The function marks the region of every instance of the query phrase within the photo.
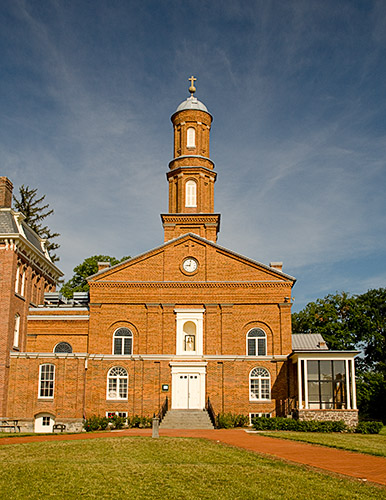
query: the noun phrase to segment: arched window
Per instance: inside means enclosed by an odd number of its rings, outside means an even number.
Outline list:
[[[196,327],[195,323],[191,321],[186,321],[183,326],[184,338],[184,351],[189,352],[196,351]]]
[[[250,389],[250,400],[268,400],[271,398],[270,389],[270,375],[268,371],[264,368],[256,367],[251,371],[249,379]]]
[[[55,367],[55,365],[51,364],[44,364],[40,365],[39,376],[39,398],[53,398],[54,394]]]
[[[190,180],[186,182],[185,189],[185,206],[188,207],[196,207],[197,205],[197,185],[195,181],[194,180]]]
[[[128,373],[124,368],[120,367],[114,367],[109,370],[107,380],[107,399],[120,400],[128,400]]]
[[[54,349],[54,353],[72,353],[72,347],[69,343],[65,342],[61,342],[57,344]]]
[[[187,130],[187,147],[190,148],[194,148],[195,146],[195,130],[193,127],[189,127]]]
[[[16,348],[20,347],[19,346],[19,341],[20,323],[20,315],[18,314],[15,315],[14,334],[13,347]]]
[[[132,353],[133,335],[129,328],[122,327],[115,331],[113,339],[113,355],[131,355]]]
[[[265,332],[259,328],[254,328],[248,332],[247,337],[247,356],[265,356],[267,353],[267,341]]]

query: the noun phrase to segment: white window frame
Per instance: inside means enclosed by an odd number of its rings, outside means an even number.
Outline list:
[[[116,415],[121,417],[127,419],[128,415],[128,412],[126,411],[123,412],[119,411],[106,411],[106,417],[109,418],[110,418],[110,415]]]
[[[187,148],[195,148],[196,146],[196,142],[195,138],[196,134],[196,131],[194,127],[188,127],[187,130],[186,134],[187,142]]]
[[[20,294],[23,298],[24,297],[25,291],[25,278],[26,273],[25,268],[23,268],[22,277],[21,289]]]
[[[51,363],[45,363],[39,366],[39,372],[39,399],[54,399],[55,379],[55,365]],[[45,373],[44,367],[50,367],[49,376],[52,372],[52,379],[50,378],[42,377],[48,375]],[[49,391],[49,395],[44,394],[45,391]],[[47,386],[42,385],[47,383]]]
[[[118,366],[113,366],[108,372],[107,376],[106,399],[109,400],[117,400],[128,401],[128,391],[129,379],[127,370],[125,368]],[[116,389],[114,392],[115,396],[112,393],[110,381],[116,380]],[[124,397],[120,396],[121,391],[121,387],[122,383],[126,388],[126,392]],[[119,373],[112,375],[112,373],[115,369],[115,371],[119,370]],[[125,372],[125,374],[122,373]]]
[[[176,317],[176,355],[181,356],[203,355],[203,320],[205,309],[175,309]],[[196,329],[195,336],[195,351],[185,351],[185,335],[184,326],[186,322],[191,322],[195,324]]]
[[[133,339],[134,337],[132,332],[129,328],[125,327],[120,327],[114,332],[113,337],[112,353],[113,355],[122,356],[131,356],[133,353]],[[116,354],[115,343],[116,345],[115,340],[119,338],[119,339],[122,339],[121,348],[121,352]],[[130,339],[131,341],[131,346],[130,353],[126,354],[124,353],[126,342]],[[117,335],[117,333],[121,330],[126,330],[131,333],[127,335]]]
[[[19,343],[20,325],[20,316],[18,313],[16,314],[15,315],[14,333],[13,346],[15,348],[19,348]]]
[[[272,417],[271,413],[267,412],[252,412],[254,413],[249,413],[249,425],[252,425],[252,419],[255,418],[265,417],[266,418],[270,418]]]
[[[186,182],[185,187],[185,206],[188,207],[197,207],[197,183],[194,179],[190,179]]]
[[[266,402],[271,400],[271,379],[269,371],[265,368],[261,367],[254,367],[251,371],[249,375],[249,399],[251,402],[258,401],[262,401]],[[252,390],[252,386],[256,384],[256,382],[251,381],[257,381],[257,391],[256,395],[256,389]],[[266,391],[268,388],[268,397],[265,396]],[[255,370],[259,372],[259,374],[254,374]],[[266,383],[268,380],[268,386]]]
[[[15,289],[15,293],[19,293],[20,275],[21,266],[19,265],[18,264],[16,272]]]
[[[247,356],[259,357],[268,355],[267,354],[267,335],[265,331],[261,328],[259,327],[255,327],[251,329],[247,332],[246,339],[246,352]],[[264,334],[264,337],[263,335],[259,337],[249,337],[249,336],[254,330],[258,330]],[[254,340],[255,352],[255,354],[250,354],[249,344],[249,340]],[[264,347],[264,354],[259,354],[260,346],[263,345]],[[259,342],[259,341],[263,341],[264,342]]]

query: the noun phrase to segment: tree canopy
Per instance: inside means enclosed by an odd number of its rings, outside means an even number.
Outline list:
[[[51,231],[48,226],[44,226],[42,222],[48,217],[54,213],[54,209],[48,209],[49,205],[48,203],[44,204],[45,196],[38,197],[37,192],[37,188],[32,188],[22,185],[19,189],[19,197],[13,196],[14,206],[16,210],[23,213],[25,217],[25,221],[31,229],[32,229],[42,238],[47,239],[47,249],[51,259],[54,262],[58,261],[59,257],[53,252],[61,246],[58,244],[51,241],[61,234],[52,232]]]
[[[386,288],[368,290],[365,294],[351,296],[344,292],[330,295],[307,304],[305,308],[298,313],[293,313],[292,317],[293,333],[320,333],[328,344],[330,349],[359,349],[361,353],[357,359],[357,372],[358,406],[362,417],[382,419],[386,424]]]
[[[98,262],[109,262],[112,266],[124,261],[130,259],[130,256],[126,256],[119,259],[111,256],[101,255],[95,255],[87,258],[80,264],[73,269],[74,274],[71,279],[64,283],[61,289],[61,293],[68,298],[72,298],[74,292],[85,292],[89,290],[89,286],[87,282],[87,278],[98,272]]]

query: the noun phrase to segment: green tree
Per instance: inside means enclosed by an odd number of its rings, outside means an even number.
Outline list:
[[[48,226],[44,226],[42,222],[55,211],[52,209],[47,210],[50,204],[43,204],[45,199],[45,195],[38,197],[37,192],[37,188],[33,189],[28,186],[22,185],[19,189],[19,197],[13,196],[14,208],[24,214],[26,223],[42,238],[47,239],[47,249],[51,259],[54,262],[58,261],[59,257],[53,252],[61,246],[51,240],[59,236],[61,234],[51,232]]]
[[[87,278],[98,272],[98,262],[109,262],[112,266],[131,258],[128,255],[120,259],[114,257],[103,255],[96,255],[87,258],[80,264],[73,269],[74,274],[72,278],[65,283],[61,289],[61,293],[68,298],[73,298],[73,292],[84,292],[89,291],[89,286],[87,282]]]
[[[382,419],[386,424],[386,288],[370,290],[364,294],[352,296],[344,292],[326,297],[310,303],[301,311],[292,315],[293,333],[321,333],[331,349],[359,349],[361,353],[357,359],[357,384],[358,406],[362,418],[369,418]]]
[[[351,330],[351,319],[354,309],[355,299],[343,291],[341,294],[329,295],[322,299],[317,299],[316,302],[310,302],[304,309],[297,313],[292,313],[292,329],[294,333],[320,333],[326,341],[331,349],[353,349],[357,342],[356,334]]]

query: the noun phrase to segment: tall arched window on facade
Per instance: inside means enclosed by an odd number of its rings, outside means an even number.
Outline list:
[[[195,181],[194,180],[190,180],[186,182],[185,189],[185,206],[188,207],[196,207],[197,205],[197,185]]]
[[[39,398],[53,398],[54,394],[55,367],[55,365],[51,364],[44,364],[40,365],[39,376]]]
[[[132,355],[133,335],[130,329],[123,327],[114,332],[113,341],[113,355]]]
[[[16,348],[20,347],[19,346],[19,341],[20,323],[20,315],[18,314],[15,315],[14,334],[13,347]]]
[[[270,387],[270,374],[265,368],[257,367],[250,372],[249,382],[250,388],[250,400],[268,400],[271,398]]]
[[[69,343],[65,342],[60,342],[55,346],[54,351],[54,353],[72,353],[72,347]]]
[[[190,148],[194,148],[195,146],[195,130],[193,127],[189,127],[187,130],[187,147]]]
[[[265,332],[259,328],[254,328],[248,332],[247,337],[247,356],[265,356],[267,353],[267,340]]]
[[[107,380],[107,399],[120,400],[128,400],[128,373],[125,368],[119,367],[114,367],[109,370]]]

